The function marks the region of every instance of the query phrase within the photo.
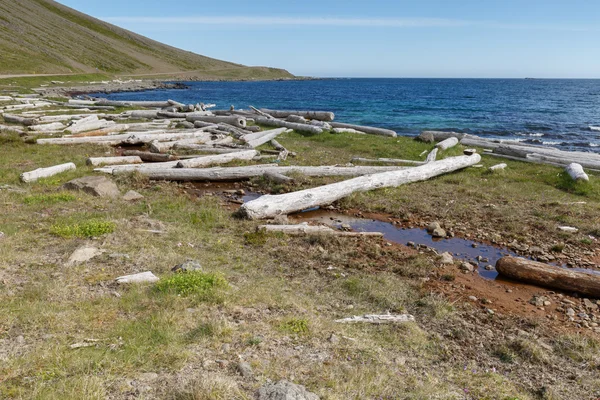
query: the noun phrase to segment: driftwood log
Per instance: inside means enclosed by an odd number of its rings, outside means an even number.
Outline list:
[[[243,137],[242,140],[246,142],[250,147],[255,148],[272,140],[283,133],[288,129],[284,127],[285,128],[279,128],[271,130],[263,131],[250,134]]]
[[[436,161],[437,155],[439,149],[436,147],[428,154],[426,158],[425,163],[428,163]]]
[[[210,165],[219,164],[225,164],[232,161],[241,160],[251,160],[259,154],[259,152],[255,150],[248,150],[248,151],[228,153],[224,154],[214,155],[205,156],[181,161],[175,166],[178,168],[194,168],[205,167]]]
[[[341,236],[356,237],[369,236],[382,237],[384,233],[378,232],[349,232],[336,230],[326,226],[315,226],[304,224],[300,224],[296,225],[262,225],[257,228],[257,230],[264,230],[268,232],[279,232],[291,235],[301,235],[318,234],[336,236]]]
[[[271,110],[262,108],[260,111],[269,115],[276,118],[286,118],[291,115],[301,116],[306,119],[309,119],[323,121],[333,121],[335,117],[334,112],[316,111],[307,111],[285,110]]]
[[[29,126],[30,131],[41,132],[47,132],[60,131],[65,130],[66,126],[60,122],[57,122],[53,123],[37,125],[33,125]]]
[[[522,258],[506,256],[497,261],[496,266],[496,270],[502,275],[512,279],[544,287],[563,290],[569,292],[576,292],[588,296],[600,298],[600,275],[574,271],[567,269],[538,262]]]
[[[581,180],[584,181],[589,181],[589,179],[588,175],[584,172],[583,167],[579,164],[575,163],[571,163],[565,169],[568,174],[573,180],[577,181]]]
[[[4,121],[8,123],[17,123],[26,126],[31,126],[36,124],[37,122],[35,118],[27,118],[15,115],[9,114],[3,114]]]
[[[476,154],[471,156],[463,156],[453,157],[400,171],[394,171],[360,177],[324,186],[280,195],[267,195],[244,204],[240,209],[241,215],[251,219],[262,219],[273,218],[279,215],[284,215],[303,210],[332,203],[353,193],[388,187],[394,187],[409,183],[425,180],[439,175],[468,167],[477,163],[482,159]]]
[[[331,122],[331,126],[334,128],[338,128],[353,129],[357,131],[367,133],[365,134],[370,134],[383,136],[396,137],[397,133],[394,131],[387,129],[372,127],[341,123]]]
[[[275,171],[269,171],[264,173],[264,178],[275,183],[282,184],[292,183],[295,180],[292,178],[282,174]]]
[[[440,142],[436,145],[436,148],[441,149],[439,150],[444,151],[455,146],[459,143],[458,139],[454,137],[450,137],[450,138],[444,140]]]
[[[33,171],[28,172],[21,174],[20,179],[25,183],[37,181],[39,179],[53,176],[63,172],[76,169],[75,163],[67,163],[46,168],[40,168]]]
[[[132,164],[140,164],[143,162],[141,158],[137,156],[124,156],[122,157],[91,157],[87,159],[86,164],[93,166],[111,165]]]
[[[381,158],[373,159],[367,158],[355,157],[350,161],[353,163],[359,162],[368,163],[388,163],[395,164],[400,163],[417,165],[421,165],[425,164],[425,162],[419,161],[400,159]]]
[[[150,152],[146,152],[134,150],[128,150],[123,152],[123,156],[135,156],[139,157],[142,161],[149,162],[166,162],[174,160],[176,158],[172,155],[168,154],[159,154]]]
[[[239,128],[246,128],[247,122],[244,117],[234,116],[222,116],[202,115],[203,113],[191,113],[186,116],[186,121],[195,123],[196,121],[200,121],[215,124],[225,123],[233,126]]]
[[[297,123],[289,122],[279,119],[273,119],[261,116],[257,116],[255,119],[256,123],[268,126],[278,127],[282,127],[295,130],[295,131],[313,134],[319,134],[323,133],[323,129],[319,127],[306,124],[301,124]]]

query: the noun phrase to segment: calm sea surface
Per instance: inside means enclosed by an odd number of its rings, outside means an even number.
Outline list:
[[[390,128],[402,135],[415,135],[425,129],[450,130],[476,134],[487,137],[508,138],[578,150],[600,151],[600,80],[474,79],[334,79],[330,80],[258,82],[189,82],[187,90],[160,90],[130,93],[116,93],[108,96],[115,100],[158,100],[171,99],[186,103],[214,103],[218,109],[228,109],[231,104],[240,109],[253,105],[260,108],[326,110],[335,112],[337,121]]]

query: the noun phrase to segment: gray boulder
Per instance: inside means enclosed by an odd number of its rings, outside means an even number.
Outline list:
[[[81,178],[75,179],[66,183],[64,186],[65,189],[70,190],[82,191],[91,195],[99,197],[108,197],[115,198],[120,196],[120,192],[116,184],[109,179],[103,176],[89,176]]]
[[[201,267],[200,263],[194,260],[188,260],[183,263],[179,264],[172,268],[173,273],[174,272],[185,272],[198,271],[202,271],[202,267]]]
[[[283,380],[275,383],[266,384],[259,389],[256,395],[257,400],[320,400],[319,396],[306,390],[304,386],[299,385]]]

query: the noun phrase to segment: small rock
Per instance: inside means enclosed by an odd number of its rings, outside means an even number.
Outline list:
[[[146,270],[146,272],[130,275],[123,276],[116,278],[116,282],[120,284],[129,283],[151,283],[156,282],[160,279],[151,272]]]
[[[171,269],[171,271],[176,272],[184,272],[197,271],[201,271],[202,269],[200,263],[194,260],[188,260],[183,263],[177,265]]]
[[[426,229],[427,231],[427,232],[431,233],[435,231],[436,229],[440,229],[441,227],[441,225],[437,222],[433,222],[429,224]]]
[[[281,214],[283,215],[278,215],[274,217],[273,223],[277,225],[285,225],[289,224],[289,220],[287,215]]]
[[[407,241],[407,246],[410,247],[414,247],[416,246],[415,242],[411,241],[409,241],[408,243]]]
[[[452,255],[448,252],[445,252],[441,254],[441,258],[440,260],[441,264],[445,264],[446,265],[455,263]]]
[[[551,305],[551,303],[547,297],[543,296],[533,296],[529,303],[536,306],[537,307],[542,307]]]
[[[306,390],[304,386],[299,385],[283,380],[276,383],[270,383],[263,386],[257,391],[256,396],[257,400],[320,400],[319,396]]]
[[[598,305],[594,303],[590,300],[586,298],[585,297],[583,301],[585,306],[585,307],[592,310],[596,310],[600,307]]]
[[[237,369],[240,374],[241,375],[245,378],[252,378],[254,374],[252,368],[250,364],[246,362],[241,362],[237,365]]]
[[[494,266],[490,265],[487,265],[483,268],[488,271],[493,271],[495,269]]]
[[[440,228],[437,228],[431,233],[434,238],[442,238],[446,237],[446,232],[444,229]]]
[[[474,302],[478,301],[477,297],[473,296],[469,296],[468,299],[472,301],[476,301]]]
[[[348,231],[352,230],[352,227],[348,224],[343,224],[342,223],[341,228],[344,231]]]
[[[574,317],[575,316],[575,312],[574,309],[571,308],[567,308],[566,313],[566,315],[570,317]]]
[[[85,247],[85,246],[75,250],[71,255],[67,261],[66,266],[71,266],[80,264],[86,262],[103,253],[103,251],[98,249],[94,247]]]
[[[486,312],[491,315],[493,315],[496,313],[491,309],[486,309]]]
[[[476,269],[475,268],[471,263],[466,262],[462,262],[460,265],[460,269],[465,271],[472,272]]]
[[[574,227],[564,226],[559,226],[558,229],[564,232],[572,233],[576,233],[579,231],[578,229]]]
[[[226,343],[221,346],[221,350],[223,353],[227,353],[229,352],[231,348],[230,344]]]
[[[68,190],[73,190],[82,191],[91,195],[99,197],[108,197],[115,198],[120,196],[120,192],[116,184],[104,176],[88,176],[81,178],[75,179],[66,183],[63,187]]]
[[[425,131],[421,133],[416,139],[426,143],[434,143],[435,141],[434,134],[428,131]]]
[[[336,335],[332,333],[328,339],[329,342],[333,344],[335,344],[339,343],[339,337]]]
[[[132,190],[130,190],[121,198],[126,201],[136,201],[144,198],[144,196],[137,192]]]

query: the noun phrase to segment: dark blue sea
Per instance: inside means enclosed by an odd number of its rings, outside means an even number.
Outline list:
[[[492,79],[329,79],[325,80],[255,82],[189,82],[186,90],[160,90],[130,93],[117,93],[109,95],[110,99],[146,100],[171,99],[186,103],[213,103],[220,109],[228,109],[231,104],[238,109],[246,109],[250,106],[279,109],[301,109],[334,111],[337,121],[383,127],[395,130],[401,135],[413,136],[424,130],[450,130],[497,138],[517,140],[579,150],[600,151],[600,80]]]

